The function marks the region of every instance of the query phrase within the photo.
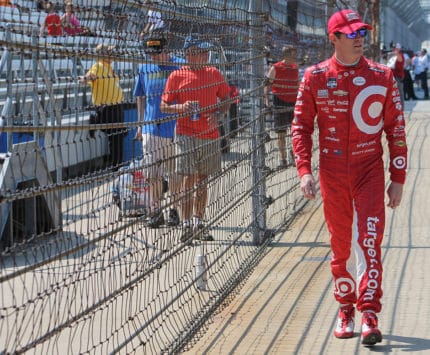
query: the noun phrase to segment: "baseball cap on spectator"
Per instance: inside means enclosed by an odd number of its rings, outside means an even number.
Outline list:
[[[191,47],[196,47],[203,50],[208,50],[212,48],[213,46],[209,42],[205,42],[200,39],[199,37],[195,36],[186,36],[184,44],[183,49],[186,50]]]
[[[166,45],[167,41],[166,40],[163,36],[150,36],[146,38],[145,38],[143,42],[145,52],[151,54],[157,54],[161,53]]]
[[[115,48],[115,46],[114,45],[100,44],[96,46],[95,51],[96,53],[104,55],[108,55],[112,53],[112,52]]]
[[[330,34],[338,32],[344,33],[346,34],[354,32],[360,29],[365,28],[371,30],[374,28],[370,25],[365,23],[357,12],[350,9],[347,9],[336,12],[330,18],[328,22],[328,33]]]
[[[395,46],[396,49],[401,49],[402,47],[400,43],[397,43]]]

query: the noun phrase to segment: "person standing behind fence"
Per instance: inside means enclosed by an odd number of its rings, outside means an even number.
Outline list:
[[[46,2],[45,8],[47,15],[44,20],[41,27],[40,32],[40,36],[44,36],[46,30],[49,36],[61,36],[62,34],[62,27],[61,20],[60,16],[56,13],[54,5],[52,2],[48,2],[47,4]]]
[[[293,117],[294,106],[297,96],[299,80],[299,74],[298,67],[296,63],[297,50],[294,46],[290,45],[282,47],[282,60],[275,63],[270,67],[266,80],[266,84],[264,88],[265,102],[266,107],[272,107],[274,118],[274,128],[278,136],[278,148],[280,152],[280,159],[279,168],[286,168],[288,165],[287,159],[286,140],[287,131],[289,131]],[[273,95],[273,106],[270,101],[270,89]],[[293,157],[291,151],[290,164],[293,164]]]
[[[413,62],[414,72],[416,81],[420,81],[422,90],[424,91],[424,98],[425,100],[429,99],[428,81],[428,77],[427,74],[429,65],[428,60],[427,53],[426,49],[422,49],[418,55],[414,57]]]
[[[235,85],[230,85],[229,88],[229,97],[235,100],[231,103],[229,110],[229,138],[234,138],[237,136],[239,127],[238,108],[238,106],[240,102],[240,93],[238,87]]]
[[[160,34],[153,34],[144,40],[145,53],[149,55],[151,62],[142,65],[137,76],[134,91],[137,101],[138,121],[146,124],[137,128],[136,138],[142,139],[144,163],[150,165],[146,175],[150,185],[151,214],[148,226],[156,228],[165,223],[161,209],[162,197],[162,186],[163,176],[168,175],[169,189],[172,206],[168,214],[167,225],[176,227],[180,223],[177,205],[180,188],[180,180],[175,172],[175,148],[173,140],[176,121],[171,119],[167,121],[168,115],[160,112],[161,97],[168,77],[171,72],[180,68],[179,63],[184,63],[183,59],[172,56],[167,52],[165,37]],[[167,119],[159,123],[145,123],[163,119]]]
[[[70,36],[75,35],[81,34],[83,32],[83,28],[81,26],[79,21],[75,15],[74,12],[74,8],[73,4],[69,1],[65,1],[65,12],[63,16],[61,18],[61,22],[65,33]]]
[[[401,46],[398,42],[393,48],[393,56],[388,60],[387,66],[391,68],[393,72],[394,77],[396,81],[399,92],[402,105],[402,108],[404,108],[404,86],[403,82],[405,74],[404,72],[405,62],[404,56],[401,49]]]
[[[89,84],[91,88],[92,98],[92,102],[96,109],[96,113],[89,123],[101,124],[124,122],[124,116],[122,103],[124,98],[120,83],[119,78],[114,72],[112,66],[112,54],[114,47],[103,44],[99,44],[96,48],[96,53],[100,56],[96,62],[80,81],[85,84]],[[111,165],[116,169],[122,161],[123,153],[123,135],[127,133],[125,129],[111,129],[101,129],[108,135],[110,153],[106,162]]]
[[[365,36],[372,27],[364,22],[356,12],[351,10],[342,10],[333,14],[328,22],[329,39],[334,48],[334,55],[329,59],[307,69],[300,85],[295,110],[295,115],[292,125],[292,138],[301,189],[306,199],[315,199],[316,186],[312,171],[311,159],[313,154],[312,141],[316,117],[319,131],[319,170],[321,194],[323,201],[325,218],[330,235],[330,244],[332,252],[331,268],[334,284],[334,296],[339,304],[338,319],[334,334],[338,338],[350,338],[354,336],[355,305],[362,314],[361,341],[363,345],[373,345],[382,340],[376,313],[381,312],[382,282],[382,268],[381,247],[385,225],[385,214],[384,197],[385,183],[382,138],[383,130],[387,141],[390,160],[389,167],[391,182],[387,188],[388,206],[394,209],[400,205],[406,175],[407,155],[404,117],[397,87],[392,71],[387,67],[363,57]],[[356,254],[355,268],[350,258],[352,248]]]
[[[415,100],[419,99],[415,96],[413,81],[411,76],[410,71],[412,68],[412,61],[411,57],[408,53],[404,52],[403,54],[405,59],[404,76],[403,85],[404,83],[404,100],[408,100],[410,99]]]
[[[162,18],[162,14],[151,6],[148,10],[147,15],[147,22],[142,30],[140,34],[140,38],[142,39],[147,35],[154,31],[158,31],[162,30],[165,26],[164,20]],[[145,1],[146,6],[147,5],[151,5],[152,1]]]
[[[221,155],[219,137],[219,119],[225,115],[228,110],[229,86],[218,69],[207,65],[211,45],[194,36],[187,36],[184,45],[186,60],[189,65],[172,73],[168,78],[162,98],[161,108],[162,112],[185,115],[177,120],[176,131],[176,170],[182,177],[182,189],[181,218],[183,222],[183,230],[181,241],[188,241],[192,238],[203,240],[213,240],[203,222],[207,200],[207,180],[208,176],[219,171],[221,167]]]

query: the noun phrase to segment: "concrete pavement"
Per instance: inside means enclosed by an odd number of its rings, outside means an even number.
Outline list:
[[[288,230],[271,244],[266,255],[236,294],[219,311],[186,352],[194,354],[364,354],[372,353],[397,354],[411,353],[418,354],[430,354],[430,219],[428,210],[430,201],[430,101],[406,101],[405,108],[409,153],[408,175],[401,206],[395,210],[387,209],[387,217],[383,248],[384,277],[383,282],[383,311],[379,315],[380,328],[383,333],[383,342],[369,349],[361,345],[359,332],[361,316],[357,313],[355,337],[341,341],[332,335],[338,307],[331,292],[333,288],[329,266],[330,257],[329,238],[324,221],[320,197],[307,205],[304,211]]]

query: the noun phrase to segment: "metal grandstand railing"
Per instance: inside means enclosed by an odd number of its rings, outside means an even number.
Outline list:
[[[294,2],[270,1],[113,1],[106,7],[103,1],[78,0],[74,12],[86,29],[85,35],[53,37],[39,35],[39,28],[46,14],[31,1],[22,1],[15,7],[0,7],[0,40],[2,47],[0,66],[1,151],[0,192],[0,353],[96,353],[173,353],[183,349],[205,322],[241,283],[264,255],[265,249],[289,224],[304,205],[293,165],[281,170],[277,169],[279,157],[270,114],[263,106],[262,93],[267,58],[276,59],[283,44],[292,43],[298,46],[300,68],[324,57],[328,48],[323,34],[326,12],[325,2],[313,1]],[[129,164],[143,157],[133,140],[138,124],[132,91],[139,66],[147,61],[139,37],[149,9],[161,13],[171,50],[179,57],[185,36],[191,33],[200,35],[215,46],[211,54],[211,65],[219,67],[230,84],[238,87],[239,97],[231,100],[238,112],[231,111],[226,119],[221,171],[207,179],[208,201],[205,219],[214,237],[214,242],[180,242],[181,229],[177,227],[148,228],[145,210],[131,217],[122,213],[113,197],[112,189],[118,179],[137,170]],[[125,122],[95,125],[89,122],[93,109],[89,88],[78,81],[97,58],[95,47],[101,43],[116,46],[111,55],[124,92]],[[109,135],[119,134],[121,128],[124,148],[122,163],[114,166],[107,163]],[[164,212],[171,207],[166,197]],[[62,2],[55,6],[62,13]],[[238,125],[229,124],[234,117]]]

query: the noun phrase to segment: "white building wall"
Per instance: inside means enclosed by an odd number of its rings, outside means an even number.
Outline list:
[[[421,46],[421,42],[418,37],[413,33],[412,33],[408,27],[396,13],[389,7],[384,7],[381,12],[381,44],[385,45],[388,50],[389,48],[390,42],[396,43],[400,43],[403,48],[412,50],[417,51]]]

